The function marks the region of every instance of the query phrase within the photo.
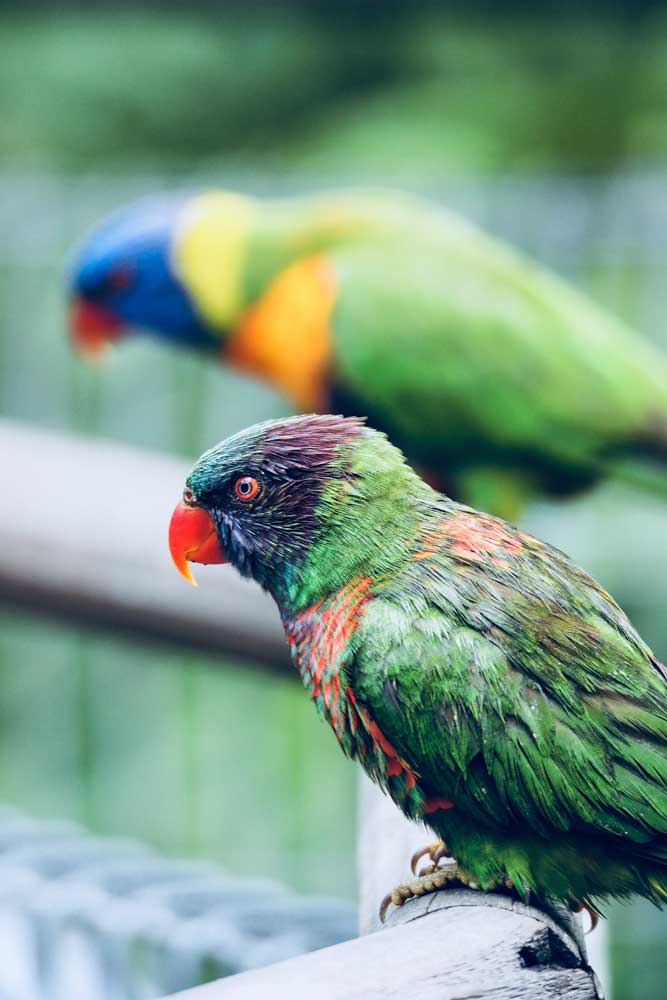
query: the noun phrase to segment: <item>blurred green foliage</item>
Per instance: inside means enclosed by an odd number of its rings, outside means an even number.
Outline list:
[[[250,5],[221,10],[163,9],[159,13],[138,9],[43,10],[0,14],[0,155],[6,162],[83,169],[190,168],[196,163],[262,162],[263,168],[284,171],[314,169],[318,174],[421,181],[468,172],[558,170],[600,171],[667,156],[667,17],[659,12],[632,19],[601,15],[515,13],[503,6],[465,17],[420,4],[387,5],[369,4],[364,18],[317,6]]]

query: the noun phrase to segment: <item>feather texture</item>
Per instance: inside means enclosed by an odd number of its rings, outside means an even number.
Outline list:
[[[344,752],[362,765],[410,818],[423,820],[444,839],[460,864],[483,888],[506,876],[540,894],[571,901],[637,893],[660,903],[667,891],[667,674],[609,594],[563,553],[499,519],[460,505],[425,485],[384,436],[356,421],[333,417],[304,417],[270,422],[241,433],[204,455],[188,478],[188,488],[211,515],[230,561],[268,588],[278,602],[294,662],[319,712],[328,720]],[[246,506],[230,499],[230,483],[250,470],[262,485],[260,499]]]

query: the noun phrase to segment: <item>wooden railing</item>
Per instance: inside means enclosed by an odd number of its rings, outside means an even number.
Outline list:
[[[169,514],[181,491],[187,468],[183,462],[102,441],[47,432],[8,422],[0,422],[3,487],[0,494],[0,599],[88,626],[126,632],[146,640],[234,653],[275,670],[288,669],[288,659],[276,610],[261,590],[239,579],[231,568],[197,569],[202,585],[197,592],[187,587],[170,564],[165,543]],[[580,922],[564,909],[546,913],[503,897],[465,891],[444,891],[391,910],[383,928],[377,918],[379,899],[406,876],[409,854],[430,835],[405,820],[387,798],[365,781],[362,786],[359,841],[360,939],[182,993],[183,1000],[241,1000],[267,997],[294,1000],[388,996],[395,1000],[463,1000],[467,998],[594,998],[601,995],[586,957]],[[336,871],[331,872],[331,889],[336,887]]]
[[[161,642],[245,656],[274,669],[286,669],[290,662],[274,603],[255,586],[242,580],[231,567],[200,570],[201,587],[192,589],[176,574],[167,550],[166,535],[170,513],[181,494],[188,467],[184,461],[146,452],[103,440],[44,431],[11,421],[0,421],[0,449],[3,484],[0,495],[0,599],[90,627],[110,629]]]

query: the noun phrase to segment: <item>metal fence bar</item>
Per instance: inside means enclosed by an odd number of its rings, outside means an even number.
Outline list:
[[[94,836],[74,823],[33,819],[0,806],[0,939],[4,948],[0,973],[0,996],[5,1000],[70,1000],[75,996],[101,1000],[147,1000],[209,979],[238,973],[348,939],[354,935],[354,906],[332,898],[299,896],[278,883],[251,875],[233,877],[213,863],[167,858],[139,841]]]

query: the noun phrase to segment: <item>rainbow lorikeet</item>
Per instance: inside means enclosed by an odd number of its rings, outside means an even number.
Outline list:
[[[667,363],[664,355],[566,284],[455,215],[426,202],[394,194],[329,194],[306,198],[263,201],[221,190],[193,196],[162,197],[129,207],[103,224],[80,248],[70,280],[73,338],[85,351],[94,349],[132,329],[143,328],[172,342],[207,351],[274,384],[301,411],[361,413],[399,445],[428,478],[459,498],[513,518],[531,494],[569,494],[612,472],[643,481],[667,495],[665,468],[649,469],[643,460],[667,461]]]
[[[188,562],[229,563],[270,591],[279,607],[293,660],[320,713],[329,722],[345,754],[355,759],[411,819],[424,821],[442,839],[457,862],[456,878],[485,890],[506,884],[573,904],[636,893],[661,904],[667,897],[667,673],[610,596],[561,552],[494,517],[459,504],[432,489],[405,462],[400,451],[359,419],[314,415],[266,422],[241,432],[205,453],[193,468],[170,524],[170,548],[177,567],[189,577]],[[451,868],[441,868],[427,877],[429,889],[450,879]]]

